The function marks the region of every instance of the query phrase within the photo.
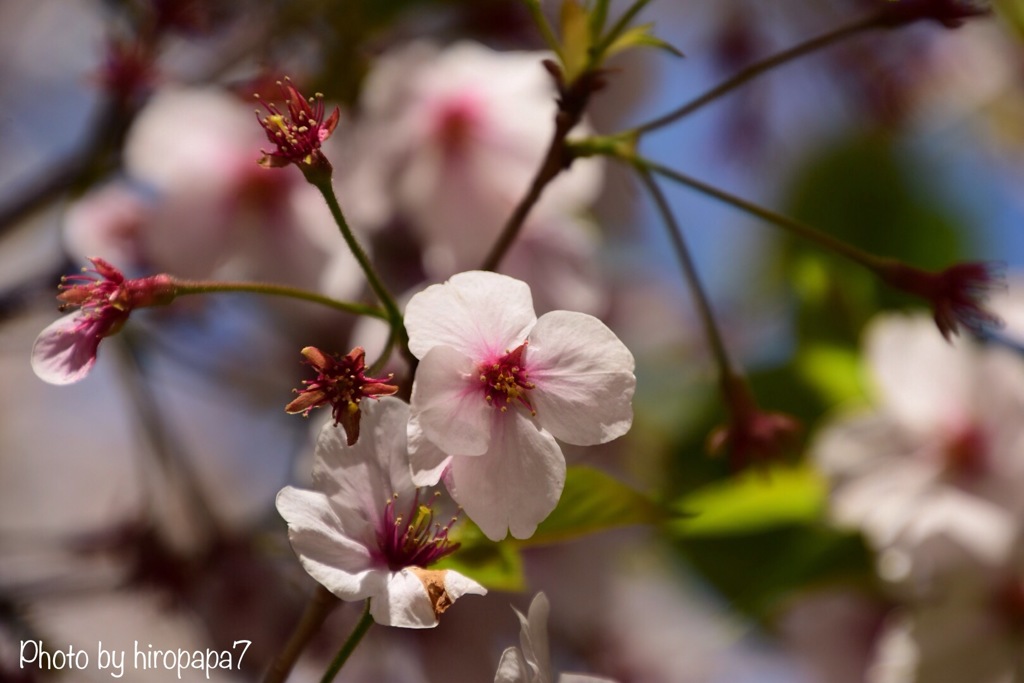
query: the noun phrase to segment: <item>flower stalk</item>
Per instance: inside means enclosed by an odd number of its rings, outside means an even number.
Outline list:
[[[735,207],[747,213],[758,217],[818,246],[835,253],[868,269],[876,272],[887,265],[886,260],[858,248],[804,223],[739,197],[678,171],[640,157],[627,160],[634,165],[645,169],[693,189],[712,198]]]
[[[992,10],[965,0],[888,0],[873,14],[843,25],[770,56],[743,69],[701,95],[662,116],[633,128],[630,132],[638,136],[667,126],[681,119],[739,88],[763,74],[777,67],[862,33],[877,29],[893,29],[924,20],[933,20],[950,29],[958,28],[968,19],[989,14]]]
[[[287,101],[287,114],[274,105],[263,103],[268,115],[258,119],[270,142],[277,148],[273,151],[264,151],[259,165],[268,168],[280,168],[294,164],[301,171],[308,182],[320,191],[349,249],[359,264],[371,288],[386,311],[385,318],[404,341],[406,337],[401,314],[396,303],[376,272],[365,251],[357,240],[346,219],[335,194],[332,183],[333,167],[322,151],[321,146],[333,133],[340,119],[340,110],[336,107],[327,117],[322,95],[318,93],[308,100],[287,80],[279,84]]]
[[[666,227],[668,234],[681,265],[685,279],[692,292],[708,343],[716,362],[721,382],[725,386],[727,378],[739,375],[725,346],[720,330],[698,274],[690,251],[681,230],[664,194],[653,179],[650,170],[642,165],[636,165],[637,174],[655,203],[657,209]]]
[[[322,586],[318,585],[315,590],[299,622],[284,648],[272,664],[264,678],[262,683],[284,683],[302,653],[319,630],[326,619],[338,604],[340,600]]]
[[[347,640],[342,646],[321,679],[321,683],[331,683],[354,651],[373,623],[373,618],[370,612],[370,600],[367,599],[362,615]]]
[[[339,300],[303,289],[284,285],[250,282],[195,281],[172,279],[175,296],[222,293],[249,293],[270,296],[290,298],[314,303],[355,315],[367,316],[385,320],[389,319],[385,311],[375,306]]]
[[[788,62],[826,47],[852,36],[883,26],[883,13],[877,13],[867,17],[857,20],[780,52],[747,67],[701,95],[660,117],[640,125],[632,130],[639,135],[665,127],[681,119],[750,82],[760,75]]]
[[[516,205],[480,268],[486,271],[495,271],[520,232],[530,212],[539,200],[547,185],[571,165],[575,158],[566,144],[568,135],[580,122],[593,94],[604,86],[603,74],[599,69],[585,71],[567,85],[561,66],[550,60],[545,60],[544,65],[555,81],[558,92],[558,110],[555,117],[555,127],[545,155],[526,193]]]
[[[637,168],[652,171],[765,220],[795,235],[818,245],[866,268],[887,285],[927,301],[932,309],[936,325],[947,341],[963,327],[975,333],[1001,325],[1000,318],[983,308],[988,292],[1003,287],[1003,277],[999,264],[984,262],[958,263],[938,271],[928,271],[901,262],[895,259],[877,256],[796,220],[740,198],[682,173],[642,158],[626,156],[626,160]]]
[[[395,301],[376,272],[369,258],[352,231],[341,208],[329,178],[319,179],[312,183],[320,192],[324,198],[333,217],[347,245],[363,271],[368,283],[385,310],[387,314],[385,319],[390,321],[392,325],[400,326],[402,318],[401,314]]]
[[[668,202],[647,168],[636,164],[637,173],[654,201],[667,229],[683,270],[684,276],[693,294],[702,323],[718,369],[719,386],[723,402],[729,415],[726,424],[716,428],[708,438],[707,447],[711,454],[727,452],[734,471],[739,471],[749,464],[778,458],[795,441],[800,429],[797,419],[781,413],[765,412],[760,409],[747,379],[733,362],[725,346],[721,333],[682,232]]]
[[[82,273],[63,277],[59,289],[60,311],[68,314],[54,322],[40,333],[33,345],[31,360],[33,371],[42,380],[55,385],[71,384],[84,379],[96,362],[99,346],[102,340],[119,333],[135,309],[168,305],[179,296],[225,292],[243,292],[290,297],[324,305],[353,314],[389,319],[387,313],[371,306],[340,301],[308,291],[287,286],[238,282],[207,282],[178,280],[165,273],[141,278],[127,278],[119,269],[100,258],[92,258],[93,269],[84,268]]]

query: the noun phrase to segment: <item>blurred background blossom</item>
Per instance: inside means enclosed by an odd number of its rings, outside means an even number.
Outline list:
[[[768,72],[713,104],[640,140],[643,155],[874,253],[933,270],[964,260],[999,260],[1008,271],[1008,287],[991,299],[1006,328],[945,343],[921,303],[891,290],[863,269],[685,187],[664,184],[731,352],[766,410],[785,411],[804,424],[805,442],[765,471],[740,472],[705,453],[706,435],[726,418],[702,324],[657,214],[624,164],[580,160],[549,187],[501,269],[531,285],[538,313],[565,308],[600,316],[638,361],[634,428],[625,438],[591,449],[565,448],[570,475],[561,506],[533,540],[490,544],[467,528],[456,568],[489,587],[488,597],[460,601],[429,634],[373,629],[343,671],[341,680],[406,683],[492,680],[502,650],[519,642],[513,606],[525,613],[538,590],[549,596],[552,667],[635,683],[1000,683],[1024,679],[1024,498],[1024,309],[1018,272],[1024,265],[1023,11],[1018,0],[1003,0],[954,31],[933,21],[861,33]],[[120,335],[105,341],[91,376],[72,387],[51,387],[34,378],[28,362],[33,340],[55,317],[58,279],[100,256],[136,278],[164,271],[179,277],[276,282],[355,302],[371,296],[319,193],[293,168],[266,171],[256,164],[268,142],[252,110],[284,75],[342,110],[339,128],[324,146],[342,205],[388,285],[402,299],[480,263],[539,164],[551,134],[557,89],[540,63],[546,47],[520,0],[374,0],[252,3],[241,0],[5,0],[0,5],[0,152],[0,459],[0,681],[107,681],[97,669],[59,673],[19,667],[19,644],[34,638],[55,647],[227,648],[238,638],[254,641],[240,669],[215,672],[219,680],[259,680],[291,632],[314,585],[294,557],[272,500],[282,485],[308,486],[314,436],[326,416],[286,416],[284,408],[307,375],[299,350],[310,345],[340,354],[362,345],[374,361],[387,343],[373,321],[290,300],[217,293],[135,313]],[[883,0],[653,1],[639,17],[687,57],[636,49],[615,55],[575,137],[616,133],[669,111],[760,59],[877,11]],[[357,606],[343,605],[330,616],[290,679],[316,681],[358,617]],[[395,353],[385,369],[406,381],[409,367]],[[127,680],[171,680],[161,671],[133,671]],[[632,3],[611,2],[615,17]]]

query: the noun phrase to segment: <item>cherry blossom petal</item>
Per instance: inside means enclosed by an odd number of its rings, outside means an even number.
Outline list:
[[[452,457],[443,452],[427,439],[419,423],[418,417],[412,416],[407,427],[410,465],[413,483],[417,486],[433,486],[438,483],[445,470],[450,464]]]
[[[372,599],[370,607],[371,614],[376,622],[383,625],[410,628],[427,628],[436,626],[438,621],[425,587],[421,580],[410,569],[406,568],[391,575],[384,591]]]
[[[985,500],[940,484],[938,469],[929,463],[904,460],[891,460],[879,474],[858,477],[840,487],[832,496],[832,516],[840,524],[859,528],[877,549],[897,546],[909,552],[919,561],[923,558],[920,550],[934,538],[942,537],[951,540],[977,557],[994,564],[1006,559],[1012,547],[1014,536],[1014,522],[1006,511]]]
[[[223,189],[233,180],[229,169],[234,160],[241,157],[249,157],[254,164],[263,138],[261,128],[252,125],[252,111],[220,88],[164,87],[148,102],[134,122],[125,141],[125,164],[134,177],[141,178],[161,189],[190,184]],[[181,125],[181,121],[189,121],[190,125]]]
[[[445,453],[463,455],[479,455],[485,452],[491,439],[492,421],[495,411],[485,400],[478,377],[479,371],[476,362],[459,351],[448,346],[438,346],[429,350],[418,366],[411,398],[411,413],[426,437]]]
[[[1019,669],[1020,638],[1004,626],[996,614],[981,601],[971,604],[947,598],[922,607],[917,605],[912,611],[898,612],[889,621],[880,635],[871,671],[871,681],[881,683],[956,683],[969,681],[1009,683],[1016,680]]]
[[[553,213],[546,215],[533,213],[501,264],[503,271],[530,284],[533,292],[535,309],[541,313],[562,309],[600,315],[607,311],[609,298],[602,284],[601,267],[597,259],[599,234],[594,226],[576,216]]]
[[[77,382],[84,378],[95,364],[100,339],[93,325],[82,326],[82,316],[77,313],[64,316],[47,326],[38,336],[33,345],[31,356],[31,366],[37,377],[48,383],[56,385],[65,385]]]
[[[554,678],[550,660],[547,623],[550,611],[550,604],[545,594],[541,592],[536,595],[531,602],[527,616],[514,609],[516,615],[520,622],[520,640],[521,650],[514,647],[507,648],[503,653],[495,677],[495,683],[553,683]],[[601,678],[578,674],[561,674],[558,679],[559,683],[615,683],[611,679]]]
[[[524,659],[522,654],[516,647],[509,647],[503,653],[500,659],[496,673],[494,683],[529,683],[535,675]]]
[[[833,481],[842,482],[852,478],[871,474],[891,461],[892,454],[911,453],[917,447],[901,424],[888,414],[863,412],[849,415],[838,421],[830,424],[819,432],[811,446],[810,452],[820,470]]]
[[[478,361],[488,361],[521,344],[536,321],[530,289],[527,284],[504,275],[488,272],[470,271],[453,275],[446,283],[429,287],[413,296],[406,307],[405,322],[409,337],[409,349],[418,358],[423,359],[432,348],[439,345],[449,346]]]
[[[565,480],[566,466],[560,447],[549,433],[536,427],[531,420],[519,411],[507,413],[495,420],[490,448],[481,457],[456,457],[452,461],[446,483],[453,498],[490,539],[497,541],[503,539],[509,531],[515,538],[528,538],[555,507],[560,497]]]
[[[415,488],[410,477],[406,444],[406,428],[409,418],[409,406],[393,396],[362,402],[364,428],[356,444],[348,447],[346,433],[340,425],[329,423],[323,427],[318,437],[313,473],[314,486],[329,498],[343,528],[353,534],[359,529],[377,529],[383,514],[383,505],[393,494],[412,495]]]
[[[551,667],[547,626],[550,613],[550,604],[545,594],[541,591],[533,599],[525,616],[517,610],[514,610],[520,622],[520,642],[523,654],[527,661],[539,669],[543,676],[550,678]]]
[[[1017,522],[1006,510],[986,500],[950,487],[946,487],[933,492],[926,504],[920,506],[917,514],[908,520],[903,540],[913,546],[923,547],[932,539],[948,539],[980,560],[993,565],[1003,564],[1009,560],[1017,539]]]
[[[427,571],[416,568],[405,568],[389,577],[385,590],[371,600],[370,612],[376,622],[383,625],[410,628],[431,628],[437,626],[439,614],[462,595],[469,594],[485,595],[487,591],[481,585],[451,570]],[[443,581],[443,590],[437,585],[427,589],[427,583]],[[440,604],[436,604],[431,598],[431,590],[435,591]]]
[[[944,421],[961,414],[968,408],[973,353],[961,343],[956,348],[934,333],[934,322],[926,316],[886,315],[874,319],[866,332],[865,353],[873,378],[885,404],[902,422],[912,429],[925,434]]]
[[[478,584],[451,571],[423,569],[459,547],[447,539],[447,528],[432,524],[432,501],[423,503],[411,480],[406,445],[406,428],[409,418],[409,406],[392,396],[366,402],[364,430],[357,444],[348,446],[344,429],[330,423],[321,430],[316,449],[313,473],[314,492],[285,487],[277,496],[277,508],[288,524],[291,544],[307,572],[338,597],[347,600],[371,598],[371,613],[380,624],[420,628],[435,626],[439,616],[462,594],[487,592]]]
[[[373,567],[373,561],[367,547],[343,533],[340,522],[333,509],[333,505],[323,493],[286,487],[279,492],[276,501],[277,509],[289,526],[289,539],[305,570],[317,581],[338,597],[347,600],[357,600],[378,594],[383,590],[388,572]]]
[[[578,312],[554,311],[543,315],[530,333],[527,360],[530,381],[536,385],[530,396],[537,413],[537,419],[541,426],[563,441],[578,445],[594,445],[612,440],[626,433],[631,426],[633,417],[631,400],[635,390],[634,359],[631,353],[609,328],[596,318]]]

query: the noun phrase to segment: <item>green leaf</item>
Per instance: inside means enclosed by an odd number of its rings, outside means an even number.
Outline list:
[[[564,0],[561,10],[561,28],[562,36],[561,57],[566,83],[571,83],[584,72],[588,65],[589,53],[592,44],[587,12],[577,0]]]
[[[734,607],[758,619],[768,619],[781,601],[794,592],[802,591],[812,585],[833,582],[863,582],[869,585],[874,575],[872,555],[861,536],[818,525],[789,525],[755,533],[719,536],[701,536],[678,539],[676,548],[691,565]]]
[[[842,403],[854,398],[863,397],[862,370],[859,356],[855,350],[847,347],[821,342],[810,342],[796,357],[797,370],[804,382],[816,390],[826,404],[831,405]]]
[[[678,57],[684,57],[683,53],[675,47],[652,34],[654,23],[649,23],[630,28],[617,37],[606,50],[604,56],[608,57],[634,47],[652,47],[666,51]]]
[[[625,485],[606,473],[590,467],[569,467],[566,482],[560,501],[556,508],[546,520],[540,524],[536,532],[531,538],[520,541],[521,545],[539,545],[559,542],[606,530],[625,526],[657,523],[665,519],[666,511],[646,496]]]
[[[596,0],[594,7],[589,10],[590,14],[590,24],[591,42],[596,43],[603,31],[607,18],[609,8],[610,0]]]
[[[752,469],[740,475],[721,482],[715,482],[682,497],[673,507],[693,516],[673,521],[668,525],[670,534],[681,537],[742,534],[798,523],[812,523],[820,518],[824,508],[826,493],[824,480],[810,467],[802,466],[797,468],[779,467],[764,471]]]
[[[858,133],[838,140],[825,148],[818,148],[795,174],[789,193],[787,213],[835,237],[871,253],[904,261],[925,268],[941,268],[959,259],[961,242],[969,233],[963,217],[949,199],[951,195],[939,180],[943,174],[929,171],[928,160],[917,157],[907,146],[899,146],[883,135]],[[796,275],[791,280],[799,300],[798,335],[803,343],[814,340],[856,348],[864,326],[882,308],[922,307],[921,300],[883,285],[875,275],[860,266],[795,238],[788,238],[778,265],[781,272]]]
[[[1001,17],[1012,29],[1016,39],[1020,41],[1024,40],[1024,0],[996,0],[995,5],[997,12]]]
[[[496,542],[489,540],[472,521],[464,518],[458,524],[451,535],[452,540],[459,542],[462,546],[453,554],[432,565],[430,569],[449,569],[454,570],[480,583],[489,589],[514,592],[525,590],[522,560],[519,549],[514,542]]]

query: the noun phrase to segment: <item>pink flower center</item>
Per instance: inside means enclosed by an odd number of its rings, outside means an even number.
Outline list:
[[[444,150],[451,154],[459,154],[465,149],[479,123],[479,105],[471,98],[467,96],[461,96],[444,102],[436,113],[433,134]]]
[[[528,342],[524,342],[520,346],[504,355],[491,364],[481,364],[479,368],[479,379],[483,386],[485,400],[491,405],[499,408],[501,412],[506,412],[510,404],[518,403],[533,415],[537,414],[528,398],[528,392],[536,386],[528,380],[528,375],[523,358]]]
[[[399,504],[399,496],[396,492],[386,505],[382,527],[377,533],[378,552],[375,558],[386,563],[390,570],[394,571],[413,566],[426,568],[458,549],[460,544],[448,539],[449,528],[458,520],[458,512],[445,526],[435,523],[432,505],[441,494],[437,491],[428,503],[420,503],[420,490],[418,489],[405,513],[395,511]]]
[[[234,179],[232,197],[239,206],[255,208],[277,216],[286,208],[291,189],[294,185],[294,178],[286,174],[267,174],[263,168],[251,163],[251,159],[245,158],[243,163],[229,170]],[[271,228],[283,221],[270,220]]]
[[[982,430],[976,425],[968,424],[958,429],[947,438],[943,454],[947,470],[954,476],[965,479],[972,479],[981,475],[985,472],[987,465],[988,439]]]

